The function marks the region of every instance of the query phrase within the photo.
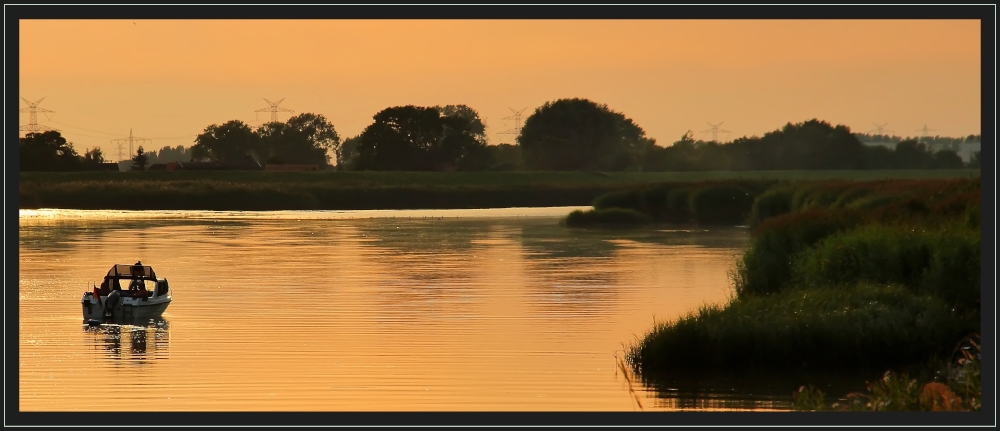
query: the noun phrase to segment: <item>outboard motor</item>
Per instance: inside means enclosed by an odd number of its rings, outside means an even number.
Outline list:
[[[114,308],[120,301],[120,290],[116,289],[110,292],[105,301],[104,306],[104,315],[105,319],[110,319],[112,316]]]

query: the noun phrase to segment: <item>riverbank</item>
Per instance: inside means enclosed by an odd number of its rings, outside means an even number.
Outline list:
[[[655,322],[653,329],[629,348],[628,361],[636,372],[653,383],[694,374],[738,376],[798,373],[815,376],[811,383],[821,387],[833,375],[855,375],[859,383],[878,380],[888,370],[947,385],[959,377],[941,371],[956,368],[956,345],[981,330],[980,179],[894,180],[867,182],[826,181],[775,184],[761,191],[743,211],[752,230],[752,241],[733,273],[734,296],[726,305],[705,307],[669,322]]]
[[[471,172],[434,173],[430,172],[270,172],[246,171],[160,172],[127,172],[19,173],[19,209],[53,208],[74,209],[169,210],[326,210],[488,208],[519,207],[586,206],[602,195],[664,183],[736,180],[808,180],[841,179],[854,181],[890,178],[962,178],[978,174],[978,170],[799,171],[693,172]]]

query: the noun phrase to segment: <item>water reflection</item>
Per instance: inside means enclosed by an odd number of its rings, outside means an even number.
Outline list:
[[[170,229],[178,225],[179,220],[137,219],[118,218],[112,219],[54,219],[43,217],[19,218],[18,238],[20,246],[40,251],[71,248],[84,244],[96,244],[114,237],[131,239],[138,245],[168,233]],[[238,220],[184,220],[185,226],[203,226],[205,235],[212,233],[222,234],[223,237],[232,232],[231,228],[245,227],[249,222]]]
[[[612,232],[571,230],[558,225],[558,218],[432,218],[331,218],[309,212],[291,212],[272,218],[255,213],[242,220],[238,215],[156,218],[157,212],[144,212],[135,219],[93,220],[81,217],[22,223],[20,250],[20,391],[23,410],[103,410],[89,399],[64,391],[65,384],[106,388],[124,399],[145,399],[169,411],[221,410],[318,411],[398,410],[405,411],[504,410],[632,410],[634,401],[616,378],[607,358],[627,341],[651,328],[653,316],[678,315],[709,301],[722,300],[734,251],[746,243],[745,232],[706,232],[645,229]],[[79,332],[81,288],[102,276],[110,264],[137,261],[153,265],[177,294],[165,317],[174,322],[173,344],[167,319],[135,325],[84,326],[82,344]],[[650,386],[641,391],[646,410],[734,407],[710,395],[685,393],[680,399],[712,401],[673,401],[678,394]],[[80,360],[65,360],[83,354],[97,363],[80,374]],[[132,383],[110,387],[124,369]],[[145,237],[143,253],[135,243]]]
[[[90,336],[90,342],[102,352],[102,357],[121,363],[129,363],[139,365],[146,364],[148,360],[163,359],[167,358],[170,339],[169,322],[161,317],[138,325],[107,324],[93,325],[83,324],[84,332]]]

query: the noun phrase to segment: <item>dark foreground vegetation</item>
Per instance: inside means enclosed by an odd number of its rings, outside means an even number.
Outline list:
[[[235,171],[145,172],[21,172],[19,176],[19,209],[53,208],[82,209],[159,210],[325,210],[479,208],[557,206],[589,206],[598,196],[665,183],[719,181],[728,179],[765,180],[851,179],[860,180],[887,178],[960,178],[978,174],[978,170],[954,170],[776,171],[721,172],[368,172],[313,171],[309,172]]]
[[[734,293],[727,305],[707,306],[674,321],[655,323],[652,331],[628,349],[627,360],[638,374],[653,386],[697,375],[722,377],[733,381],[758,376],[795,374],[806,380],[795,399],[799,409],[908,410],[979,410],[978,337],[981,325],[980,285],[981,281],[980,178],[966,179],[784,182],[736,181],[659,187],[605,195],[595,201],[596,211],[632,211],[653,220],[705,223],[746,223],[752,230],[751,244],[733,271]],[[818,387],[847,375],[859,382],[870,380],[867,390],[828,404]]]

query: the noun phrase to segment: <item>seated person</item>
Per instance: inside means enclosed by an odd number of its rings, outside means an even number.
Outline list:
[[[110,293],[111,289],[110,289],[108,280],[106,278],[102,283],[100,287],[97,291],[98,296],[106,296]]]
[[[129,290],[130,296],[137,297],[148,296],[148,292],[145,287],[143,280],[136,278],[131,281],[129,285]]]

